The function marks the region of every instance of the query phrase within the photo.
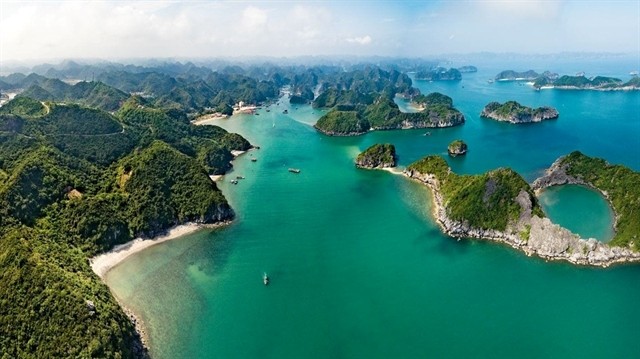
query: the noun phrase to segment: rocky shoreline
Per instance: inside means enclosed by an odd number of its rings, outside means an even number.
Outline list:
[[[131,322],[134,326],[135,332],[137,336],[132,349],[133,354],[135,358],[140,359],[149,359],[149,344],[148,335],[145,329],[144,324],[136,315],[133,311],[124,306],[119,300],[118,303]]]
[[[518,201],[524,210],[518,222],[509,226],[506,231],[488,230],[470,227],[467,223],[453,220],[448,216],[444,200],[439,190],[440,186],[435,176],[406,169],[403,174],[410,178],[420,181],[429,187],[432,191],[434,203],[434,215],[439,225],[445,234],[455,237],[465,237],[491,240],[503,243],[522,251],[529,256],[535,255],[541,258],[551,260],[562,260],[579,265],[606,267],[617,263],[640,262],[640,252],[635,252],[627,248],[613,247],[592,238],[588,239],[583,239],[564,228],[551,222],[548,218],[542,218],[531,214],[530,200],[525,196],[518,196]],[[536,181],[539,190],[551,185],[568,183],[570,176],[562,177],[560,172],[554,170],[553,166],[547,172],[551,176],[546,180],[547,174]],[[527,205],[529,201],[529,211]]]
[[[545,120],[556,119],[559,117],[559,113],[555,108],[547,107],[540,107],[535,109],[521,105],[514,101],[508,101],[503,104],[496,102],[492,102],[486,105],[482,111],[480,117],[516,124],[536,122],[540,122]]]
[[[382,169],[395,167],[397,162],[395,147],[391,144],[374,144],[358,155],[355,161],[355,167],[367,169]]]

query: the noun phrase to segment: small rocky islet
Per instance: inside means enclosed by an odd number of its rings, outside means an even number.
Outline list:
[[[369,169],[380,168],[391,168],[396,166],[397,162],[397,158],[395,148],[395,146],[391,144],[374,144],[358,155],[355,161],[356,167]]]
[[[508,101],[503,104],[496,102],[491,102],[485,106],[480,115],[480,117],[515,124],[538,122],[551,119],[557,119],[559,115],[558,111],[554,108],[546,106],[535,108],[524,106],[515,101]]]
[[[449,144],[447,149],[450,156],[455,157],[461,155],[465,155],[468,150],[468,146],[464,141],[460,140],[457,140],[453,141]]]

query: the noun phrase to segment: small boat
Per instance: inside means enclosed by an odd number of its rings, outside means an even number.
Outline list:
[[[283,114],[288,114],[288,110],[286,108],[283,112]]]
[[[263,276],[263,282],[265,286],[269,285],[269,282],[270,280],[266,272],[265,272]]]
[[[231,183],[235,185],[239,184],[238,183],[238,181],[234,179],[235,180],[231,180]]]
[[[241,180],[241,179],[245,179],[245,177],[243,176],[236,176],[236,179]]]
[[[300,169],[293,168],[289,168],[288,171],[294,173],[299,173],[301,172]]]
[[[259,150],[260,148],[260,146],[254,146],[254,148]]]
[[[430,136],[431,134],[431,132],[427,132],[422,135],[424,136]]]
[[[253,162],[256,162],[257,160],[257,158],[251,158],[252,163]]]
[[[637,71],[632,71],[628,74],[631,76],[638,76],[639,72]]]
[[[269,110],[267,107],[266,112],[270,112],[270,108]]]
[[[256,112],[255,115],[257,116],[261,115],[260,114]]]
[[[486,81],[490,84],[495,82],[494,81],[493,79],[492,79],[490,79]]]

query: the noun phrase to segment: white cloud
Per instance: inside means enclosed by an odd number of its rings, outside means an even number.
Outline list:
[[[262,55],[281,56],[342,54],[416,56],[455,52],[459,53],[483,51],[506,52],[613,51],[640,52],[640,26],[637,3],[630,1],[607,2],[600,0],[581,2],[560,0],[417,2],[411,4],[399,2],[328,2],[306,1],[294,5],[285,1],[128,1],[28,1],[0,0],[0,61],[14,59],[159,57],[206,57],[246,55]]]
[[[262,9],[252,6],[250,6],[243,10],[242,16],[241,23],[242,28],[249,32],[255,32],[263,30],[268,21],[268,15],[266,11]]]
[[[357,43],[361,45],[367,45],[371,43],[373,41],[372,40],[371,36],[367,35],[360,37],[356,37],[346,38],[346,41],[350,43]]]

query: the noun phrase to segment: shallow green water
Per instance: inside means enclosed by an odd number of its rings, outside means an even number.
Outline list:
[[[541,206],[551,220],[578,234],[583,238],[594,238],[605,242],[611,240],[614,234],[613,223],[614,213],[605,198],[597,192],[586,187],[575,185],[563,185],[549,188],[543,191],[539,197]]]
[[[385,171],[355,170],[352,162],[357,153],[375,142],[394,142],[403,166],[427,154],[445,154],[447,142],[462,137],[471,147],[467,156],[448,160],[456,172],[475,173],[509,165],[531,180],[559,156],[576,149],[640,170],[640,122],[637,111],[640,93],[536,91],[516,84],[489,84],[485,81],[500,70],[466,75],[460,84],[417,83],[424,92],[436,90],[449,94],[467,117],[467,124],[458,128],[431,130],[431,136],[422,136],[424,130],[377,132],[358,137],[334,138],[320,135],[310,126],[321,113],[308,107],[289,108],[289,115],[282,114],[283,104],[257,116],[241,115],[219,123],[228,130],[239,132],[261,148],[236,160],[233,174],[247,177],[236,186],[224,181],[220,186],[237,213],[237,220],[229,227],[213,231],[204,231],[156,246],[131,257],[108,274],[107,281],[116,295],[144,317],[151,337],[152,353],[155,358],[470,358],[625,358],[640,357],[640,305],[640,266],[622,266],[606,269],[578,267],[563,263],[548,263],[491,242],[452,239],[442,235],[431,217],[430,193],[423,186]],[[514,126],[481,119],[477,116],[486,102],[513,98],[527,105],[556,105],[562,116],[557,120],[534,125]],[[268,272],[272,283],[266,288],[262,283],[262,272]],[[287,172],[289,166],[302,169],[298,175]],[[579,220],[575,220],[578,232],[584,229]],[[607,103],[607,114],[599,110]]]

